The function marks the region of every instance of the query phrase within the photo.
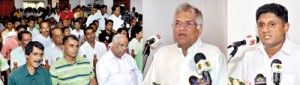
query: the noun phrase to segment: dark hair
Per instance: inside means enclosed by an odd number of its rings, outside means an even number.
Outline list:
[[[52,38],[53,32],[53,30],[58,29],[62,31],[63,30],[57,27],[56,27],[52,29],[51,29],[49,34],[50,36],[50,38]]]
[[[63,39],[63,44],[65,44],[69,38],[73,39],[79,42],[79,40],[76,36],[71,34],[72,35],[65,36]]]
[[[281,19],[283,25],[283,27],[285,23],[288,22],[288,13],[287,9],[283,6],[279,4],[273,3],[269,3],[271,4],[266,4],[258,8],[256,14],[256,21],[258,21],[258,17],[259,18],[261,14],[269,13],[273,13],[274,14],[279,18]]]
[[[20,41],[22,40],[22,35],[25,34],[29,34],[32,38],[32,34],[28,31],[24,30],[26,31],[21,31],[21,32],[17,34],[19,42]]]
[[[69,29],[69,27],[68,26],[64,26],[63,28],[62,26],[62,32],[64,33],[66,29]],[[70,31],[71,31],[72,30],[70,30]]]
[[[134,26],[131,30],[131,38],[135,38],[137,36],[135,35],[142,31],[143,28],[141,26],[138,25]]]
[[[97,4],[93,7],[96,8],[98,11],[101,7],[101,5],[100,4]]]
[[[101,5],[100,9],[105,8],[107,8],[107,5]]]
[[[43,52],[44,50],[44,46],[42,45],[43,44],[37,41],[31,41],[26,45],[25,50],[25,55],[31,55],[29,54],[33,51],[33,47],[37,47],[37,48],[42,50]]]
[[[85,28],[84,28],[83,32],[84,30],[84,35],[86,35],[86,31],[89,30],[93,30],[95,33],[95,30],[91,27],[90,26]]]
[[[95,25],[95,22],[99,22],[98,23],[100,22],[97,20],[93,20],[92,24],[93,22]]]
[[[128,28],[124,27],[121,27],[123,28],[120,28],[117,30],[117,34],[123,32],[121,31],[126,31],[127,32],[126,36],[129,41],[129,37]]]
[[[120,5],[116,4],[112,6],[112,11],[115,11],[117,7],[120,7]]]
[[[21,22],[21,20],[20,19],[16,19],[13,21],[13,25],[14,24],[17,22]]]
[[[109,24],[107,23],[109,22],[113,23],[113,20],[109,19],[105,22],[105,25]]]
[[[16,27],[16,31],[17,31],[22,28],[24,28],[26,30],[27,27],[24,25],[20,25]]]

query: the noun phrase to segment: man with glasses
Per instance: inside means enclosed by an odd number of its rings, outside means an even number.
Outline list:
[[[118,34],[113,37],[112,46],[112,48],[105,54],[102,57],[98,62],[96,66],[96,71],[98,83],[100,85],[142,85],[142,76],[141,72],[137,67],[136,61],[132,58],[132,56],[124,52],[127,50],[128,46],[128,40],[126,36]]]
[[[153,61],[145,78],[144,84],[149,85],[154,83],[164,85],[189,85],[189,78],[193,75],[201,79],[201,75],[197,75],[200,74],[196,72],[196,65],[194,61],[194,57],[196,53],[203,53],[208,61],[210,61],[212,70],[209,71],[212,81],[212,85],[226,85],[227,79],[227,72],[225,60],[225,56],[223,54],[220,49],[215,46],[209,44],[203,43],[200,37],[203,27],[203,20],[201,12],[196,8],[189,4],[185,3],[179,6],[176,10],[174,18],[173,27],[173,36],[176,43],[171,45],[165,46],[159,49],[154,55]]]

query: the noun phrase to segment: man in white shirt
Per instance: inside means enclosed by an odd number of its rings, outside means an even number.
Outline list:
[[[164,85],[189,85],[189,77],[193,75],[199,78],[204,75],[198,75],[196,68],[196,63],[194,62],[194,58],[195,54],[199,53],[203,53],[206,57],[206,58],[210,63],[212,71],[209,71],[211,77],[212,85],[227,85],[228,76],[227,73],[227,68],[225,60],[225,56],[223,54],[220,49],[215,46],[208,44],[202,42],[200,36],[203,28],[203,20],[202,16],[201,11],[187,3],[183,3],[176,9],[174,19],[173,26],[173,36],[176,43],[171,45],[165,46],[159,49],[154,55],[153,61],[150,67],[144,80],[144,85],[151,85],[154,83]]]
[[[121,12],[120,7],[119,5],[114,5],[112,8],[113,13],[108,19],[114,20],[113,21],[113,30],[116,31],[120,28],[121,28],[121,27],[124,22],[121,18],[122,18],[121,14],[120,10]]]
[[[280,85],[300,85],[300,72],[299,74],[300,69],[297,65],[300,60],[300,46],[293,43],[288,39],[285,36],[288,31],[289,27],[288,17],[288,13],[287,9],[283,6],[279,4],[274,3],[270,3],[262,6],[257,9],[256,14],[256,20],[258,32],[259,37],[261,42],[257,47],[255,50],[250,51],[246,52],[243,61],[242,73],[241,78],[243,80],[249,84],[254,84],[255,82],[255,77],[259,74],[263,74],[266,78],[267,85],[273,85],[273,74],[272,70],[271,63],[274,59],[279,59],[282,63],[282,68]]]
[[[107,5],[101,5],[101,8],[100,8],[102,16],[106,19],[110,16],[107,14]]]
[[[56,27],[52,29],[51,29],[50,33],[50,37],[52,40],[53,41],[50,46],[46,47],[44,51],[44,62],[47,58],[48,61],[48,64],[51,66],[54,62],[60,58],[64,57],[63,56],[63,43],[62,45],[63,34],[61,29],[57,27]],[[42,63],[45,64],[45,62]]]
[[[15,65],[14,67],[14,63],[17,63],[17,66],[15,67],[19,67],[25,64],[27,60],[25,56],[25,48],[27,44],[31,41],[32,41],[32,36],[30,32],[28,31],[20,31],[22,32],[18,33],[18,39],[21,45],[21,46],[18,47],[11,51],[10,56],[11,54],[10,68],[11,70],[14,69]]]
[[[99,22],[98,30],[104,30],[104,25],[105,27],[104,23],[105,25],[105,20],[100,11],[101,10],[96,10],[98,9],[94,7],[91,9],[92,13],[88,18],[86,22],[86,26],[89,26],[94,20],[98,20]]]
[[[71,34],[75,35],[78,39],[80,35],[80,38],[83,38],[84,37],[84,33],[82,29],[81,30],[81,25],[79,21],[77,20],[75,20],[74,23],[74,28],[71,32]]]
[[[47,47],[51,45],[52,41],[49,35],[50,27],[48,22],[42,22],[40,25],[40,32],[42,33],[33,38],[33,41],[38,41],[43,44],[44,47]]]
[[[94,28],[88,27],[84,29],[85,37],[87,40],[86,42],[81,45],[79,49],[78,56],[82,56],[81,57],[85,55],[90,61],[93,67],[94,67],[93,64],[94,55],[96,55],[96,57],[98,60],[101,59],[102,55],[104,55],[107,51],[105,44],[104,44],[101,42],[95,40],[95,31],[92,29]]]
[[[30,32],[31,33],[33,37],[35,37],[40,34],[38,29],[34,28],[35,24],[35,21],[32,19],[30,19],[26,22],[29,22],[27,24],[28,26],[26,30]]]
[[[126,50],[128,45],[128,40],[126,36],[118,34],[119,35],[115,35],[112,42],[112,48],[105,54],[104,54],[102,58],[98,61],[96,69],[96,73],[99,85],[142,85],[142,76],[141,72],[137,67],[137,65],[135,61],[132,57],[131,55],[125,53]]]

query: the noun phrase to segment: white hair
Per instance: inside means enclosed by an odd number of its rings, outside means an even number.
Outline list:
[[[195,7],[187,3],[182,3],[184,4],[179,5],[176,10],[175,13],[175,17],[176,15],[177,14],[181,12],[189,12],[193,13],[196,17],[196,21],[199,26],[202,26],[203,24],[203,17],[201,11]]]

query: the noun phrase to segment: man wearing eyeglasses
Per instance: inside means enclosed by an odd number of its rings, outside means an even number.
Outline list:
[[[154,83],[164,85],[189,85],[189,78],[193,75],[199,78],[203,76],[196,72],[196,68],[194,60],[195,53],[203,53],[206,57],[206,58],[210,63],[213,70],[209,71],[212,81],[212,85],[226,85],[227,79],[227,72],[225,60],[225,56],[223,54],[220,49],[215,46],[204,43],[201,41],[200,36],[203,28],[203,20],[201,12],[196,8],[187,3],[183,3],[176,9],[173,24],[173,36],[176,43],[171,45],[165,46],[159,49],[154,55],[153,61],[146,76],[144,80],[144,85],[149,85]]]

